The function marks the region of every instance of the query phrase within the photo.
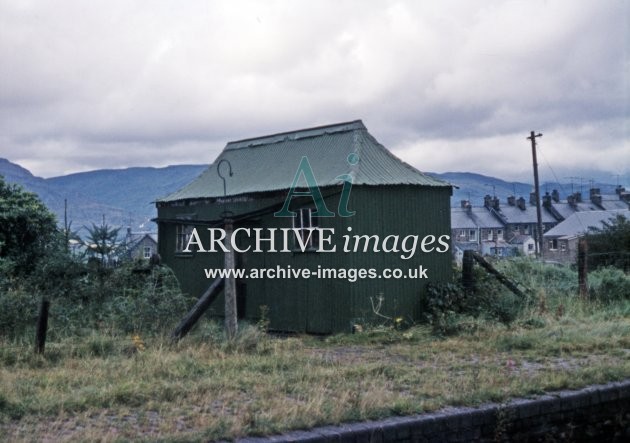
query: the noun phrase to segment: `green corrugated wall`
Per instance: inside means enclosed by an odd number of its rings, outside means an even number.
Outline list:
[[[400,235],[437,236],[450,234],[450,187],[393,186],[353,186],[348,208],[357,214],[352,217],[320,218],[319,227],[334,228],[338,253],[301,252],[295,253],[244,253],[238,260],[247,269],[292,265],[293,269],[307,267],[314,270],[319,265],[330,268],[376,268],[379,272],[384,268],[400,268],[404,270],[422,265],[428,269],[429,280],[405,279],[364,279],[353,283],[343,280],[317,279],[285,279],[245,280],[244,301],[245,318],[257,320],[262,304],[268,307],[272,329],[316,333],[327,333],[351,330],[351,322],[359,319],[379,321],[372,313],[370,298],[384,297],[382,313],[390,317],[399,316],[416,321],[421,319],[421,298],[427,281],[449,281],[451,274],[451,251],[444,253],[423,253],[418,249],[412,258],[404,260],[399,257],[400,253],[342,252],[342,234],[377,235],[382,239],[388,235]],[[175,255],[175,224],[159,222],[159,247],[163,261],[173,269],[184,291],[198,297],[211,282],[205,278],[204,268],[218,268],[223,266],[223,253],[197,253],[186,255]],[[193,206],[164,206],[158,208],[158,219],[173,219],[184,214],[198,220],[216,219],[223,208],[218,205],[197,204]],[[270,212],[238,226],[271,228],[291,227],[291,220],[287,218],[276,218]],[[237,214],[253,208],[251,203],[230,204],[230,209]],[[339,194],[326,198],[326,206],[336,213]],[[223,297],[219,298],[210,309],[214,314],[221,315],[223,308]],[[271,199],[254,205],[266,206],[275,199]],[[207,226],[198,225],[201,237]],[[347,233],[347,226],[352,226],[353,232]]]

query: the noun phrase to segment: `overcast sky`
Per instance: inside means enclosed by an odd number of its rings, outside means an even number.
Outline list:
[[[597,173],[630,183],[629,101],[630,69],[630,2],[622,0],[439,1],[130,1],[0,0],[0,155],[46,177],[94,169],[211,162],[229,140],[361,118],[372,134],[395,154],[422,171],[472,171],[510,179],[531,180],[531,150],[526,138],[531,129],[545,134],[540,140],[542,178],[553,179],[550,167],[560,176]]]

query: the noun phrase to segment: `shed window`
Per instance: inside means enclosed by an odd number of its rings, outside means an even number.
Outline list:
[[[477,231],[475,230],[469,230],[469,241],[476,241],[477,239]]]
[[[319,231],[313,228],[318,228],[318,218],[312,214],[316,211],[311,208],[303,208],[296,211],[297,215],[293,219],[293,228],[297,229],[295,243],[295,248],[299,250],[301,247],[297,237],[299,235],[303,244],[305,245],[306,249],[315,249],[319,247]]]
[[[176,226],[176,252],[183,252],[188,244],[190,237],[192,233],[193,227],[192,225],[180,224]]]
[[[553,239],[549,241],[549,249],[552,250],[557,250],[558,248],[558,241],[557,239]]]
[[[560,248],[562,252],[566,252],[567,248],[567,246],[566,242],[561,242],[560,244]]]
[[[152,249],[149,245],[149,247],[144,247],[143,250],[143,257],[146,259],[150,259],[152,254]]]
[[[499,240],[503,240],[503,231],[502,229],[498,229],[497,232],[497,239]]]
[[[487,233],[487,237],[486,237],[488,241],[494,240],[493,239],[493,234],[492,230],[488,230]]]

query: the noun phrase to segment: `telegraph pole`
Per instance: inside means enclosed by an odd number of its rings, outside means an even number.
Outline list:
[[[533,162],[534,178],[535,192],[537,215],[537,228],[536,251],[536,258],[543,258],[543,239],[542,222],[541,203],[539,183],[538,169],[536,149],[536,137],[542,137],[542,133],[536,134],[534,131],[530,131],[530,136],[526,138],[531,141]]]

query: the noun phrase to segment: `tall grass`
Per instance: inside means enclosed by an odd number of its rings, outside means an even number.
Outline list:
[[[545,267],[525,261],[500,263],[503,272],[532,290],[526,300],[520,301],[517,316],[507,324],[490,315],[459,314],[457,334],[437,337],[429,325],[419,324],[400,331],[391,324],[363,328],[363,332],[320,338],[304,336],[278,338],[265,334],[263,325],[242,324],[236,340],[226,341],[220,323],[204,320],[184,339],[175,345],[158,332],[97,328],[74,335],[67,330],[54,334],[43,356],[33,354],[31,334],[0,337],[0,440],[22,441],[39,440],[167,440],[204,441],[275,433],[290,429],[428,411],[449,405],[474,405],[553,390],[630,378],[630,301],[627,296],[578,298],[571,269]],[[493,297],[501,297],[504,291],[489,280],[482,284],[493,290]],[[601,281],[617,281],[621,277],[615,273],[601,273]],[[593,288],[602,286],[593,274]]]

